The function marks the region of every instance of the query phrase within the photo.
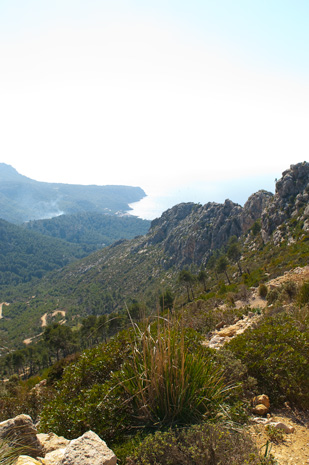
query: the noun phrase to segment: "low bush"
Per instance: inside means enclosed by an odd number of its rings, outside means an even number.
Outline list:
[[[223,464],[238,465],[252,465],[269,464],[274,463],[267,459],[262,462],[257,449],[250,437],[243,432],[238,432],[227,428],[221,425],[216,425],[204,424],[181,430],[171,430],[164,432],[158,432],[153,435],[146,437],[136,449],[133,455],[126,460],[126,465],[193,465],[219,465]]]
[[[267,294],[267,303],[270,305],[275,303],[279,298],[279,296],[280,294],[278,289],[274,288],[275,289],[270,289]]]
[[[268,290],[267,286],[263,283],[262,282],[259,286],[258,293],[261,298],[265,299],[267,295],[268,291]]]
[[[291,311],[289,315],[278,309],[273,315],[267,317],[254,329],[249,330],[233,339],[228,345],[228,349],[235,355],[247,366],[249,374],[257,380],[260,391],[268,395],[273,405],[279,405],[288,400],[293,405],[306,410],[309,406],[309,386],[308,382],[309,376],[309,316],[299,319],[299,310]]]

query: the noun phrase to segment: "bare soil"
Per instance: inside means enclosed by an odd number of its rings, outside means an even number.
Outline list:
[[[266,426],[261,424],[255,424],[250,427],[250,433],[258,446],[264,454],[266,442],[269,441],[271,448],[270,452],[278,462],[278,465],[309,465],[309,415],[307,415],[293,412],[288,409],[283,411],[277,411],[271,415],[271,421],[284,423],[289,426],[294,427],[294,432],[289,434],[283,433],[283,437],[282,441],[272,442],[267,432]]]

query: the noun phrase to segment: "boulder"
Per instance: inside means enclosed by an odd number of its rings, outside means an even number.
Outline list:
[[[117,459],[112,450],[108,448],[106,444],[98,435],[91,431],[89,431],[80,437],[71,441],[69,445],[65,449],[63,458],[59,461],[59,465],[116,465]]]
[[[42,456],[44,454],[42,446],[37,437],[37,431],[30,416],[26,415],[19,415],[14,418],[4,421],[0,423],[0,439],[5,439],[9,441],[9,443],[16,445],[20,448],[21,453],[24,453],[32,457]]]

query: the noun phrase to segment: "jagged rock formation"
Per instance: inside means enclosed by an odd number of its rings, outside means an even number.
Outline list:
[[[289,219],[293,218],[302,220],[304,222],[303,229],[309,231],[309,209],[308,205],[309,195],[309,162],[303,162],[295,165],[291,165],[289,170],[284,171],[281,178],[276,184],[276,191],[274,196],[271,201],[267,204],[262,213],[261,219],[262,235],[264,242],[268,241],[272,233],[281,225]],[[279,243],[281,239],[281,235],[279,232],[275,238],[275,243]]]
[[[163,267],[168,268],[174,265],[178,267],[193,264],[205,264],[213,250],[218,249],[227,243],[231,236],[238,237],[249,230],[255,221],[260,217],[264,208],[273,196],[270,192],[261,190],[251,196],[243,207],[227,199],[223,204],[209,202],[203,206],[192,203],[180,204],[164,212],[160,218],[153,221],[148,236],[148,245],[161,244],[164,249],[165,262]]]

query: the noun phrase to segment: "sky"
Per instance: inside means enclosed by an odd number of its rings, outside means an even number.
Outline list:
[[[227,198],[242,204],[250,194],[261,188],[274,191],[276,178],[292,164],[308,160],[309,78],[309,2],[305,0],[163,0],[0,0],[0,161],[12,165],[18,172],[38,181],[104,185],[111,184],[141,186],[148,195],[144,208],[149,209],[154,199],[169,199],[166,205],[180,201],[223,201]]]

